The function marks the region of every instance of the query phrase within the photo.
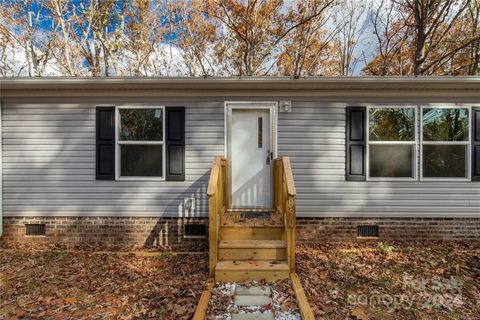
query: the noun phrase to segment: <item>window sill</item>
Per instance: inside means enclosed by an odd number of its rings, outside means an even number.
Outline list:
[[[396,179],[390,178],[367,178],[366,182],[478,182],[480,181],[471,180],[467,178],[420,178],[422,179],[404,178],[406,179],[400,178]]]
[[[367,181],[378,182],[418,182],[418,179],[414,178],[367,178]]]
[[[471,180],[467,178],[421,178],[420,181],[423,182],[471,182]]]
[[[161,177],[118,177],[117,176],[116,181],[166,181],[165,178]]]

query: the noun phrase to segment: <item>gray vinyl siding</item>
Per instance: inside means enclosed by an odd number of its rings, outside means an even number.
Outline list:
[[[212,158],[224,152],[224,129],[223,104],[219,102],[178,103],[174,106],[186,105],[186,147],[185,154],[186,182],[148,181],[95,181],[95,104],[88,103],[74,104],[2,104],[3,159],[3,208],[5,216],[185,216],[208,216],[206,192]],[[196,197],[195,210],[186,212],[182,207],[185,197]],[[147,105],[165,105],[161,101]]]
[[[2,107],[3,175],[3,208],[5,216],[208,216],[206,192],[212,158],[224,154],[224,115],[223,102],[176,102],[172,104],[160,101],[148,105],[186,105],[186,182],[150,181],[95,181],[95,103],[40,103],[34,104],[4,103]],[[444,217],[480,216],[480,182],[345,182],[345,103],[292,101],[292,111],[288,113],[278,113],[278,155],[290,156],[298,195],[297,214],[302,217],[333,216],[389,216]],[[185,197],[196,197],[196,209],[192,212],[184,212],[183,203]],[[110,102],[101,105],[116,105]]]
[[[356,182],[345,181],[345,103],[299,102],[292,102],[292,113],[278,113],[278,154],[290,156],[297,190],[297,211],[299,216],[309,217],[324,216],[428,216],[450,216],[454,217],[469,216],[480,216],[480,182],[450,182],[446,181],[426,182],[382,182],[378,181]]]

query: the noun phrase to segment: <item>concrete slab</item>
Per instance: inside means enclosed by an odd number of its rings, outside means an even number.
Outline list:
[[[235,304],[238,306],[261,306],[265,305],[270,304],[272,303],[272,299],[270,297],[262,295],[236,295],[235,298]]]
[[[262,295],[269,296],[271,295],[271,291],[270,287],[266,286],[255,286],[251,287],[241,286],[237,286],[235,290],[235,294],[238,295]]]
[[[274,318],[273,313],[269,312],[268,313],[264,313],[254,312],[256,313],[251,313],[233,314],[232,316],[232,320],[274,320]]]

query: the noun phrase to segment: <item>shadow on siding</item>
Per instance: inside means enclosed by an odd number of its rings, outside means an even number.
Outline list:
[[[205,249],[208,241],[208,231],[207,237],[199,238],[190,238],[184,236],[184,228],[186,224],[208,224],[208,198],[206,194],[207,190],[207,186],[210,174],[210,169],[195,181],[184,191],[171,200],[165,209],[165,212],[178,212],[178,217],[166,217],[158,218],[157,222],[151,231],[144,243],[144,247],[151,247],[155,246],[164,247],[181,247],[190,250],[197,251]],[[187,198],[195,198],[195,206],[192,210],[184,208],[184,200]]]

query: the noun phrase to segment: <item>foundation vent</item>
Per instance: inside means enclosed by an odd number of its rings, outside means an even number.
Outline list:
[[[25,235],[28,236],[44,236],[45,234],[45,224],[27,224],[25,225],[26,231]]]
[[[379,227],[376,225],[369,225],[367,226],[358,226],[357,229],[357,237],[360,238],[378,238],[379,236]]]
[[[187,237],[206,237],[207,233],[207,229],[206,225],[200,224],[188,224],[184,226],[184,236]]]

